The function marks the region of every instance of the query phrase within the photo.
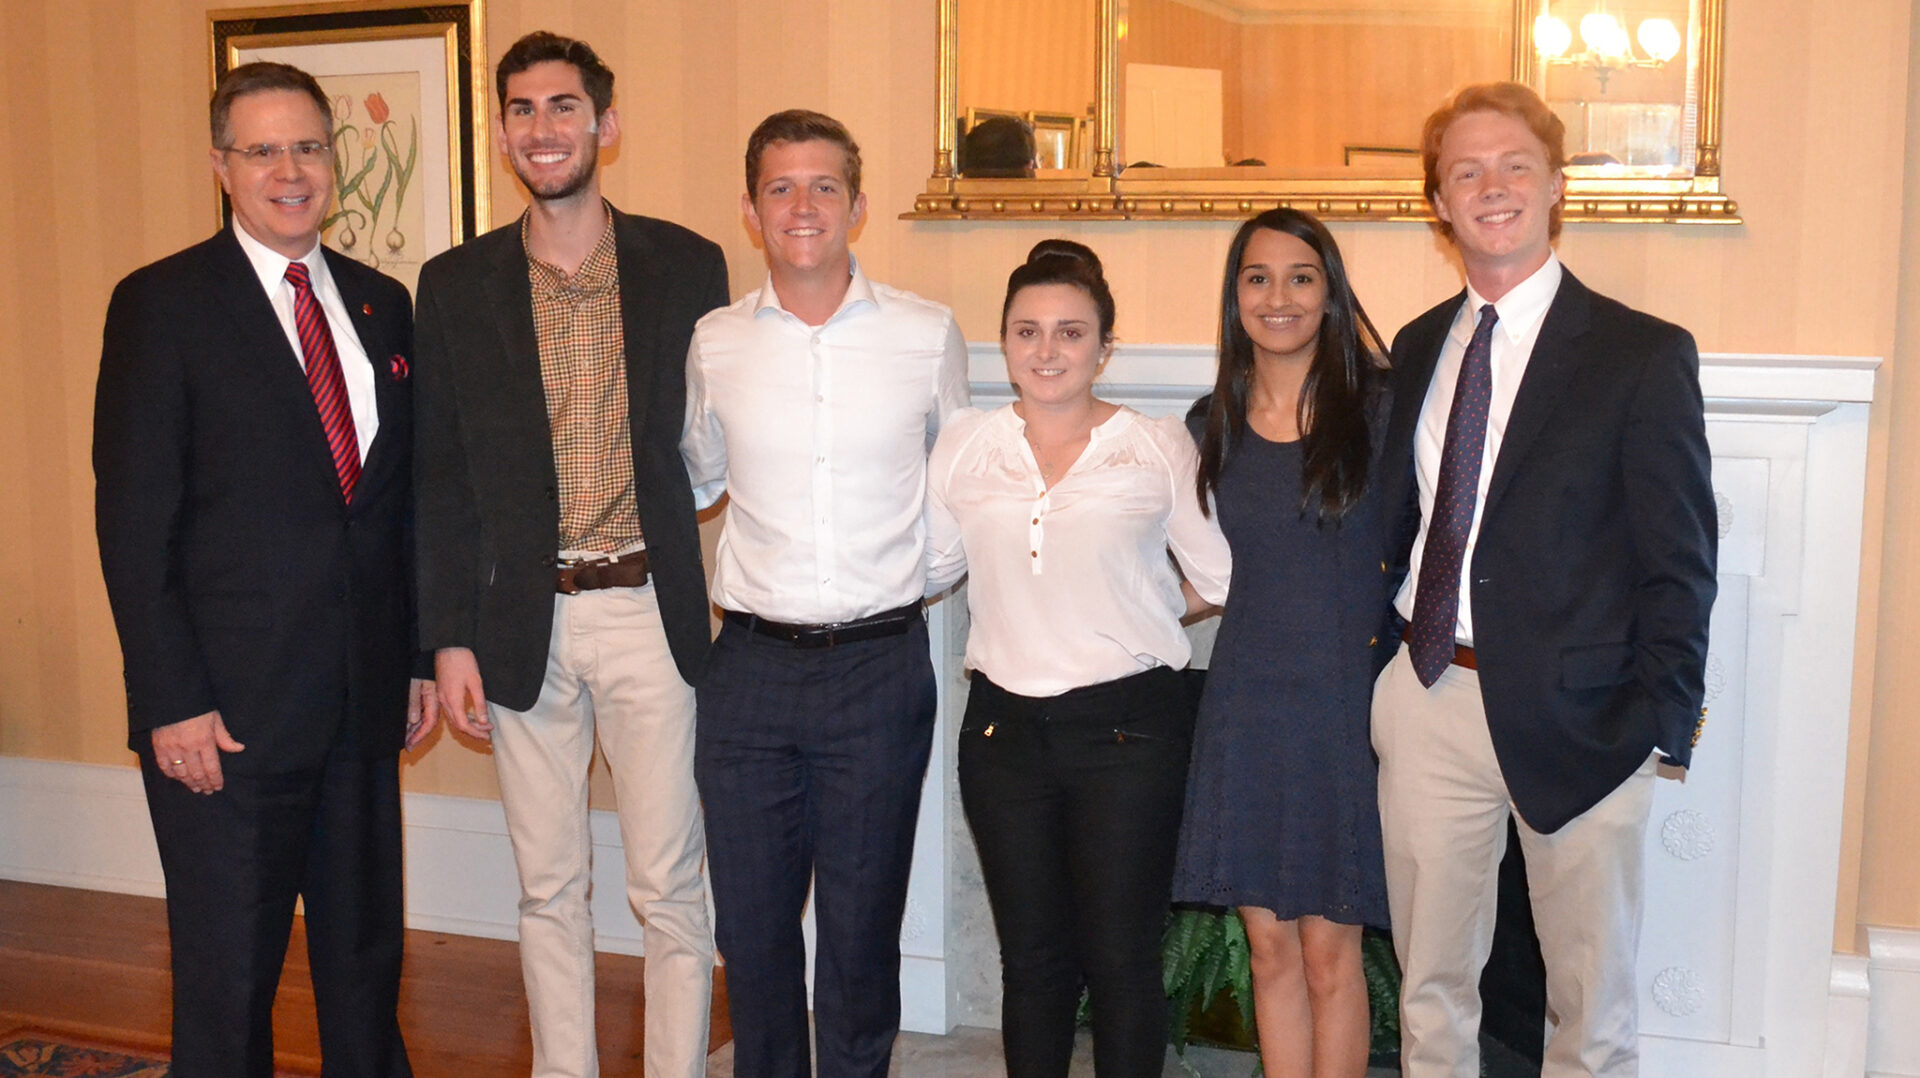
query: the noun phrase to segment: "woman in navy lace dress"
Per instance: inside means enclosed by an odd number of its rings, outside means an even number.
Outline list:
[[[1361,927],[1388,922],[1373,757],[1369,739],[1369,700],[1387,602],[1381,563],[1383,529],[1373,467],[1383,421],[1384,347],[1353,293],[1335,242],[1317,219],[1282,208],[1261,214],[1242,226],[1230,247],[1222,293],[1219,369],[1214,393],[1197,404],[1189,420],[1200,446],[1198,498],[1213,501],[1236,567],[1200,708],[1174,888],[1176,901],[1238,908],[1249,936],[1264,1074],[1270,1077],[1359,1078],[1366,1070],[1370,1015],[1360,956]]]

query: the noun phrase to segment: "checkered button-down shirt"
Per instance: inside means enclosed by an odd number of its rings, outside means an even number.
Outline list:
[[[640,547],[643,536],[636,506],[618,269],[611,213],[606,228],[591,254],[571,277],[527,252],[535,329],[558,480],[559,523],[558,550],[607,554],[622,553]],[[522,218],[521,238],[526,246],[527,218]]]

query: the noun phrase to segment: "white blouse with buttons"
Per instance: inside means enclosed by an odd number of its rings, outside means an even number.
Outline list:
[[[1049,491],[1025,435],[1025,422],[1008,406],[988,412],[970,408],[953,413],[929,461],[929,578],[939,580],[969,574],[968,604],[972,622],[965,662],[1007,690],[1027,696],[1048,696],[1164,665],[1182,669],[1192,654],[1179,622],[1186,605],[1168,549],[1199,594],[1209,602],[1224,603],[1230,576],[1230,551],[1214,519],[1201,514],[1193,487],[1199,454],[1179,418],[1150,419],[1125,407],[1092,430],[1086,449]]]

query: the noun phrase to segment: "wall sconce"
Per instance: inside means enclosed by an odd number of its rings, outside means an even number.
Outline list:
[[[1682,42],[1680,33],[1671,20],[1664,18],[1650,18],[1640,23],[1636,35],[1646,57],[1635,56],[1626,28],[1602,4],[1579,20],[1579,31],[1584,48],[1582,52],[1569,54],[1573,34],[1566,22],[1548,12],[1544,5],[1532,28],[1534,45],[1542,63],[1550,65],[1573,65],[1593,71],[1604,94],[1612,72],[1626,68],[1659,68],[1679,54]]]

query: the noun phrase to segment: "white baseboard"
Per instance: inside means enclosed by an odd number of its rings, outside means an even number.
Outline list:
[[[1865,1073],[1871,1078],[1920,1078],[1920,930],[1868,926],[1868,975],[1871,985],[1869,1032],[1867,1040]]]
[[[0,756],[0,854],[0,877],[22,881],[158,897],[165,891],[139,773],[131,768],[42,761]]]
[[[1871,988],[1868,958],[1835,953],[1831,960],[1825,1043],[1822,1061],[1821,1078],[1858,1078],[1866,1073],[1867,1044],[1871,1015]]]
[[[134,768],[0,757],[0,878],[155,897],[164,895],[164,884],[139,773]],[[407,924],[412,928],[508,940],[517,939],[518,886],[503,814],[497,801],[409,793],[403,799]],[[635,955],[642,954],[641,930],[625,899],[622,849],[612,813],[595,812],[591,821],[594,851],[593,909],[599,950]]]

